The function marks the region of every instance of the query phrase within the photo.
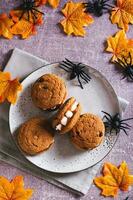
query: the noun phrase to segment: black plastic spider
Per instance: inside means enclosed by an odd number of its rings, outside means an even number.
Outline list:
[[[45,14],[36,8],[40,5],[37,5],[35,0],[23,0],[23,2],[19,7],[20,10],[22,10],[22,13],[19,19],[20,21],[21,19],[24,15],[26,12],[27,16],[27,20],[30,21],[30,14],[33,18],[35,24],[37,18],[37,14],[39,13],[43,15]]]
[[[122,59],[118,58],[117,60],[119,61],[114,62],[117,64],[122,67],[123,71],[122,69],[123,76],[122,79],[123,79],[127,78],[127,80],[132,81],[133,81],[133,62],[132,58],[131,53],[129,53],[129,57],[128,58],[122,57]]]
[[[126,121],[132,120],[133,118],[130,118],[121,120],[120,114],[118,113],[113,116],[112,116],[108,113],[104,111],[102,111],[105,115],[104,114],[103,120],[106,119],[106,121],[104,121],[105,127],[105,128],[109,129],[110,133],[111,134],[114,129],[117,135],[120,131],[121,130],[123,130],[126,135],[128,135],[126,130],[129,130],[131,126],[126,123]]]
[[[109,0],[88,0],[88,2],[84,3],[86,10],[86,12],[92,13],[97,16],[100,17],[102,14],[103,16],[104,10],[108,11],[112,8],[115,6],[113,6],[109,4],[108,5]]]
[[[85,65],[81,63],[77,63],[77,64],[67,59],[65,59],[65,60],[61,62],[59,67],[65,70],[65,71],[70,73],[70,80],[71,80],[77,77],[79,83],[81,88],[83,89],[83,85],[82,84],[81,79],[87,83],[91,80],[91,78],[84,70],[85,66],[86,67]]]
[[[128,197],[127,196],[125,200],[128,200],[130,198]]]

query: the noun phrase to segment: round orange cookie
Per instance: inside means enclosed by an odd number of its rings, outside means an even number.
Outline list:
[[[73,127],[71,137],[72,142],[77,148],[82,149],[92,149],[98,146],[102,141],[104,137],[105,131],[105,127],[103,122],[101,118],[95,115],[87,113],[88,114],[85,114],[81,115],[75,126]]]
[[[53,122],[52,124],[53,128],[59,132],[59,133],[63,134],[69,132],[71,130],[78,120],[78,119],[80,116],[81,109],[81,105],[78,103],[74,97],[72,97],[68,99],[59,110],[54,119],[53,118]]]
[[[38,117],[40,118],[33,118],[29,120],[22,125],[21,126],[19,130],[18,137],[17,135],[18,143],[19,145],[22,150],[26,153],[32,155],[36,154],[48,149],[54,142],[54,138],[52,133],[50,131],[48,127],[48,124],[46,120],[42,118]]]
[[[38,107],[44,110],[53,110],[59,107],[65,100],[67,92],[66,90],[66,86],[63,80],[59,77],[53,74],[46,74],[42,76],[33,84],[31,92],[31,96],[34,104]]]

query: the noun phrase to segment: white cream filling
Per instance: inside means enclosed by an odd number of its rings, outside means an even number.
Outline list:
[[[60,124],[59,123],[56,127],[56,130],[61,130],[62,129],[62,125]]]
[[[67,124],[68,118],[64,116],[61,120],[61,124],[65,126]]]
[[[65,114],[65,115],[67,118],[71,118],[73,115],[73,111],[72,113],[69,109]]]
[[[78,102],[75,101],[72,106],[71,109],[71,111],[75,111],[77,107],[78,103]]]
[[[62,126],[66,126],[69,118],[73,118],[71,117],[75,114],[73,112],[75,111],[78,105],[78,102],[75,101],[72,105],[70,109],[71,110],[68,110],[65,114],[65,116],[61,119],[61,123],[56,126],[55,128],[56,130],[60,130],[61,132]]]

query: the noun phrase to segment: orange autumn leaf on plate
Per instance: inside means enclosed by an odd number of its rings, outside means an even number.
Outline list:
[[[107,46],[106,51],[112,53],[113,55],[112,60],[111,58],[112,62],[118,61],[117,60],[117,58],[122,56],[126,56],[126,58],[129,54],[129,52],[133,50],[133,41],[132,39],[128,39],[124,31],[122,30],[118,32],[114,35],[116,36],[110,36],[107,40]]]
[[[76,36],[84,36],[86,32],[85,31],[83,27],[86,26],[87,26],[92,23],[93,23],[94,20],[93,19],[91,16],[84,12],[85,10],[84,5],[81,3],[75,3],[71,1],[67,3],[66,3],[65,7],[62,10],[62,12],[65,17],[60,23],[61,24],[63,28],[65,33],[68,35],[74,34]]]
[[[32,195],[33,191],[34,190],[28,189],[24,189],[24,184],[23,177],[21,176],[17,176],[11,181],[7,181],[9,180],[2,176],[0,176],[0,200],[29,200]]]
[[[13,25],[14,24],[12,20],[8,18],[8,16],[4,13],[2,14],[0,14],[0,36],[2,36],[8,39],[12,39],[13,36],[10,30]]]
[[[118,27],[124,29],[126,31],[128,31],[128,25],[129,23],[133,24],[133,0],[117,0],[117,5],[116,7],[112,9],[111,16],[112,17],[110,17],[113,24],[118,24]]]
[[[109,196],[113,196],[113,197],[117,196],[119,189],[123,191],[128,191],[130,185],[133,185],[133,175],[130,175],[129,172],[127,164],[124,160],[119,167],[117,167],[114,165],[110,163],[106,163],[104,164],[102,172],[103,172],[103,176],[99,177],[97,177],[94,179],[94,183],[102,190],[101,194],[107,197]]]
[[[1,72],[0,70],[0,103],[4,102],[7,99],[10,103],[15,104],[15,103],[17,99],[17,93],[22,90],[22,87],[20,83],[19,82],[18,78],[17,78],[13,80],[11,80],[11,76],[9,72]]]

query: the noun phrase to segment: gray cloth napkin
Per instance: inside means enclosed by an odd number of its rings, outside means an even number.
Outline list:
[[[25,158],[18,149],[16,145],[12,139],[11,135],[9,131],[8,119],[8,115],[9,105],[5,103],[5,104],[0,105],[0,160],[10,164],[34,175],[60,187],[76,193],[81,195],[85,195],[89,189],[96,174],[101,164],[102,163],[99,163],[92,167],[82,171],[74,173],[66,174],[61,174],[48,172],[37,167],[31,163],[27,160]],[[13,78],[18,77],[22,79],[26,77],[27,75],[43,65],[47,64],[47,62],[46,61],[32,55],[28,53],[18,49],[14,49],[10,58],[5,68],[5,71],[7,71],[11,72]],[[127,101],[121,98],[119,98],[120,106],[123,112],[124,112],[126,107],[127,107],[128,103]]]

